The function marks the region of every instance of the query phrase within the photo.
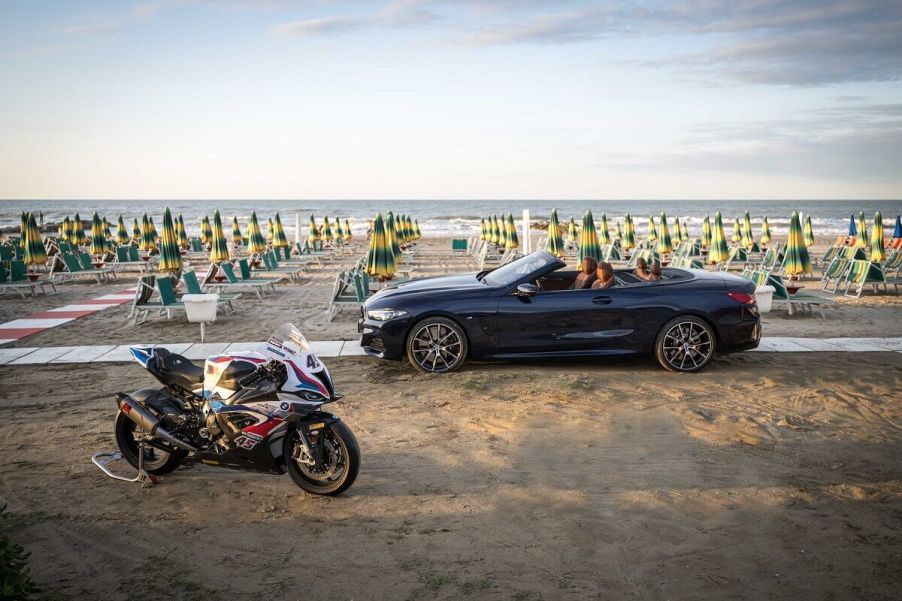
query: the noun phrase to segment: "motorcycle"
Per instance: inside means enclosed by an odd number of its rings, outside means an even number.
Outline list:
[[[122,457],[134,467],[154,476],[169,473],[185,461],[271,474],[288,474],[299,487],[312,494],[337,495],[351,487],[359,471],[360,451],[353,433],[338,417],[323,410],[324,405],[340,399],[327,368],[312,351],[303,334],[292,324],[284,324],[252,352],[239,352],[210,356],[201,369],[184,357],[158,346],[144,345],[129,348],[134,359],[144,367],[164,386],[158,389],[144,389],[116,395],[118,410],[115,422],[115,437]]]

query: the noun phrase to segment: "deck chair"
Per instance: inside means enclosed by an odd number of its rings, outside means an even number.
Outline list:
[[[822,318],[826,318],[823,307],[834,302],[832,299],[821,297],[813,294],[798,292],[794,295],[790,295],[781,277],[770,273],[767,278],[766,284],[774,287],[773,301],[778,304],[786,304],[790,316],[794,314],[793,307],[797,306],[810,312],[815,308],[819,309]]]
[[[182,280],[185,284],[187,294],[204,294],[203,288],[199,282],[194,271],[184,271],[182,275]],[[218,293],[219,297],[218,306],[223,308],[224,312],[229,315],[235,311],[232,301],[237,300],[241,297],[241,293]]]
[[[148,270],[150,266],[148,261],[141,260],[137,253],[137,248],[130,246],[117,246],[116,251],[116,258],[111,267],[117,271],[122,271],[128,269],[136,269],[143,272]],[[130,254],[130,249],[134,249],[137,259],[133,260]]]
[[[10,262],[9,279],[10,283],[30,283],[33,287],[33,293],[34,295],[39,287],[42,294],[47,295],[47,286],[50,286],[55,294],[57,291],[55,283],[49,279],[40,279],[32,283],[28,275],[27,267],[23,261],[19,260],[14,260]]]
[[[262,298],[267,291],[276,291],[272,282],[262,279],[239,280],[235,274],[231,264],[226,262],[217,264],[211,264],[210,269],[203,282],[205,286],[216,292],[228,289],[233,289],[237,290],[242,289],[251,290],[258,298]],[[217,282],[212,278],[217,269],[225,276],[226,282]]]
[[[330,301],[327,310],[327,319],[330,323],[340,313],[345,306],[358,306],[363,302],[360,298],[358,291],[355,285],[352,273],[348,270],[344,270],[337,274],[330,297]]]
[[[249,261],[245,259],[238,260],[240,281],[266,281],[274,284],[289,281],[291,279],[287,276],[282,276],[278,275],[270,277],[256,277],[254,273],[251,269]]]
[[[171,319],[173,311],[185,311],[185,306],[183,302],[179,301],[176,295],[174,285],[174,278],[167,276],[158,276],[156,280],[156,286],[160,296],[161,304],[160,314],[166,313],[167,319]]]
[[[26,277],[25,281],[12,281],[10,275],[7,271],[1,260],[0,262],[0,295],[4,294],[8,291],[12,291],[18,293],[23,299],[26,298],[26,292],[30,292],[34,296],[37,294],[35,292],[36,286]]]
[[[78,255],[78,261],[83,271],[90,273],[92,272],[104,274],[108,278],[117,279],[118,277],[113,269],[108,267],[96,268],[93,264],[91,255],[85,252],[80,252]]]
[[[107,273],[100,270],[94,270],[92,264],[92,271],[87,271],[82,268],[77,257],[72,253],[62,253],[60,256],[62,260],[64,271],[57,271],[57,266],[56,262],[51,270],[51,278],[57,281],[69,281],[78,278],[90,278],[95,280],[99,284],[104,283],[107,279]]]
[[[151,300],[156,289],[156,275],[145,275],[138,278],[135,296],[128,317],[130,327],[145,322],[150,311],[154,310],[159,311],[162,307],[162,302]]]
[[[268,275],[275,276],[281,275],[287,277],[290,282],[294,283],[300,281],[300,276],[304,271],[304,267],[292,266],[280,267],[273,252],[266,252],[261,255],[261,259],[265,270]]]
[[[877,294],[879,285],[882,284],[886,293],[887,289],[887,280],[881,267],[878,263],[865,260],[852,260],[846,280],[845,296],[851,296],[860,297],[864,287],[869,284],[873,285],[873,291]],[[849,294],[853,285],[857,287],[857,291],[853,294]]]
[[[824,271],[822,278],[823,285],[822,290],[828,291],[833,293],[837,292],[840,284],[847,279],[848,272],[852,262],[846,259],[835,257]],[[830,286],[832,282],[833,286],[831,290]]]
[[[0,247],[0,262],[8,263],[14,259],[15,255],[14,249],[11,245],[3,244]]]
[[[303,267],[306,271],[312,263],[316,262],[316,259],[312,257],[301,257],[294,259],[291,258],[291,247],[274,247],[272,250],[272,254],[276,260],[277,266],[280,267],[295,267],[293,266]]]

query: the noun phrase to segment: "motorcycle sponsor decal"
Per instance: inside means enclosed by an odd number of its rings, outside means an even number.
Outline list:
[[[316,357],[312,353],[307,355],[307,367],[314,370],[319,368],[320,365]]]
[[[285,423],[282,419],[274,418],[247,427],[242,430],[242,433],[246,436],[254,435],[259,436],[261,440],[271,435],[273,431]]]
[[[264,402],[259,403],[254,403],[247,405],[271,416],[284,417],[290,413],[290,406],[286,403]]]
[[[255,440],[254,438],[247,436],[238,436],[234,441],[235,445],[246,450],[252,449],[258,444],[259,440]]]
[[[266,351],[271,352],[271,353],[280,357],[285,358],[286,354],[282,352],[277,350],[271,346],[267,346]]]
[[[291,360],[287,360],[286,363],[291,366],[296,376],[301,382],[299,387],[303,388],[312,389],[320,392],[327,397],[330,395],[323,384],[307,375]]]

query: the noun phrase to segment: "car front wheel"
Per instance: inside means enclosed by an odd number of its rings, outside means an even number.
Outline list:
[[[467,353],[467,339],[461,327],[451,319],[436,316],[424,319],[413,326],[407,341],[407,355],[410,362],[417,370],[426,373],[444,373],[456,370],[464,363]]]
[[[699,371],[709,363],[715,351],[715,338],[713,330],[706,322],[699,318],[692,316],[680,316],[668,322],[661,330],[656,340],[655,353],[658,361],[666,370],[678,372],[692,372]]]

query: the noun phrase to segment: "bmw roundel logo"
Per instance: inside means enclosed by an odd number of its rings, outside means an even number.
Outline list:
[[[280,409],[283,410],[288,410],[289,408],[289,403],[285,402],[282,402],[280,405]]]

